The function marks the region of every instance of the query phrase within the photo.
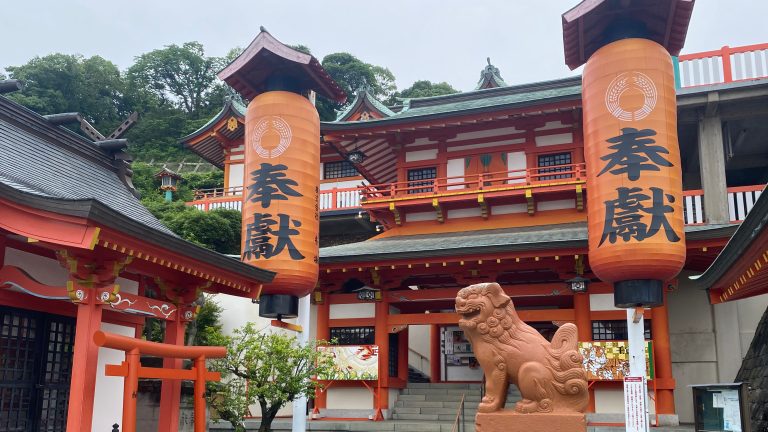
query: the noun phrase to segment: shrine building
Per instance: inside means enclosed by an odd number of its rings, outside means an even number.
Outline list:
[[[122,425],[123,376],[105,376],[105,365],[122,363],[123,352],[96,346],[93,335],[100,330],[140,340],[146,317],[165,321],[165,343],[184,346],[185,326],[196,318],[198,306],[194,303],[202,292],[227,294],[248,301],[259,297],[262,284],[271,281],[275,274],[185,241],[166,228],[141,204],[131,181],[130,158],[125,151],[126,140],[105,138],[92,141],[61,126],[65,122],[83,122],[78,114],[41,116],[0,95],[0,431],[110,431],[115,423]],[[163,380],[160,401],[159,431],[179,431],[181,381]],[[2,93],[20,88],[17,81],[0,81]],[[181,359],[165,359],[164,368],[181,368]]]
[[[621,364],[621,345],[627,338],[626,311],[614,307],[612,286],[597,279],[590,271],[585,208],[585,166],[583,154],[581,76],[526,84],[510,84],[490,61],[481,71],[476,89],[454,94],[405,100],[389,108],[363,87],[335,121],[321,123],[321,226],[320,281],[313,295],[313,330],[317,337],[347,345],[376,344],[379,349],[379,382],[335,381],[313,401],[320,418],[362,417],[378,406],[395,418],[407,418],[405,391],[419,378],[432,383],[479,383],[483,375],[457,325],[453,301],[459,289],[470,284],[493,281],[500,283],[525,321],[549,338],[563,322],[577,323],[580,340],[599,354],[590,377],[592,422],[621,423],[623,412],[621,372],[602,363]],[[645,310],[652,420],[660,425],[693,422],[689,384],[733,381],[768,299],[765,295],[722,305],[688,278],[708,269],[755,204],[768,180],[768,120],[768,43],[676,56],[678,134],[682,161],[687,261],[679,278],[666,282],[664,307]],[[245,106],[231,100],[209,123],[182,140],[184,145],[225,172],[225,188],[200,191],[191,204],[203,210],[240,207],[242,199]],[[239,319],[259,320],[255,309]]]

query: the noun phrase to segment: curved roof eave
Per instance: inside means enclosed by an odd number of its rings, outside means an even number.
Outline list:
[[[95,199],[89,199],[69,200],[60,198],[46,197],[21,191],[0,182],[0,194],[14,202],[40,210],[47,211],[58,214],[83,218],[152,245],[186,257],[192,260],[205,263],[242,277],[253,279],[265,283],[272,282],[276,273],[246,264],[173,235],[152,228],[122,214]]]
[[[185,146],[188,146],[187,142],[203,134],[214,125],[227,116],[231,112],[241,118],[245,117],[245,106],[231,99],[229,99],[218,113],[202,126],[195,131],[182,138],[178,141]]]
[[[482,107],[477,108],[442,112],[422,115],[406,116],[400,117],[396,115],[391,117],[379,119],[363,121],[343,122],[321,122],[321,131],[346,131],[358,129],[366,129],[375,127],[434,120],[441,119],[448,119],[454,117],[511,109],[572,100],[582,100],[580,91],[578,94],[528,101]]]

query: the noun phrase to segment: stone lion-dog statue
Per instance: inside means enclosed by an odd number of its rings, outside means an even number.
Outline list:
[[[584,413],[589,401],[588,386],[582,363],[583,359],[577,348],[577,327],[569,322],[559,327],[550,343],[536,330],[522,321],[517,315],[513,303],[497,283],[483,283],[469,286],[460,290],[456,298],[456,311],[460,316],[459,325],[470,342],[476,357],[484,373],[486,393],[479,404],[478,411],[482,413],[495,412],[504,409],[509,384],[516,384],[523,398],[515,405],[515,412],[523,413],[575,412]]]

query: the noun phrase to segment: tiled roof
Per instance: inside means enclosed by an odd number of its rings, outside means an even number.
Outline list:
[[[395,113],[378,100],[365,89],[356,92],[355,100],[344,110],[338,114],[335,122],[341,122],[345,121],[363,105],[366,104],[379,112],[384,117],[388,117],[394,115]]]
[[[320,249],[320,263],[384,261],[390,259],[402,259],[467,255],[475,253],[487,253],[541,250],[564,248],[587,247],[587,225],[583,223],[511,228],[422,235],[396,236],[324,248]],[[736,228],[731,224],[725,225],[692,225],[685,228],[687,238],[729,237]]]
[[[112,157],[93,143],[61,128],[51,126],[40,116],[0,96],[0,182],[21,191],[41,196],[71,200],[93,199],[151,228],[168,234],[175,235],[150,213],[123,183],[115,166],[107,163]],[[66,145],[70,140],[85,147],[86,155],[80,152],[73,146]],[[99,157],[99,162],[94,161],[91,157]],[[38,127],[42,133],[33,133]],[[56,140],[55,134],[60,135],[61,140]]]
[[[481,75],[475,90],[485,89],[489,88],[504,87],[508,85],[506,83],[501,76],[498,68],[490,63],[490,57],[488,60],[488,65],[481,71]]]
[[[408,99],[406,108],[386,118],[372,120],[340,123],[332,122],[323,122],[323,129],[334,130],[352,128],[363,123],[368,126],[398,122],[400,120],[410,119],[418,117],[445,116],[468,113],[507,106],[525,105],[531,103],[544,102],[549,100],[576,99],[581,100],[581,77],[571,77],[569,78],[515,86],[500,87],[433,97]]]

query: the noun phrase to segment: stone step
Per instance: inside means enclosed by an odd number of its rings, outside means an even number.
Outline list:
[[[408,388],[440,388],[449,389],[447,388],[456,389],[480,389],[481,385],[478,383],[408,383]]]
[[[478,395],[482,394],[480,389],[463,389],[441,388],[411,388],[410,387],[402,390],[402,394],[460,394],[458,395],[465,394],[470,395],[474,394]]]
[[[444,407],[445,403],[456,405],[452,402],[436,401],[414,400],[405,401],[399,399],[395,404],[396,407]]]
[[[399,414],[393,414],[393,419],[398,420],[414,420],[431,421],[435,421],[440,420],[440,415],[436,414],[410,414],[402,413],[404,414],[397,413]]]

